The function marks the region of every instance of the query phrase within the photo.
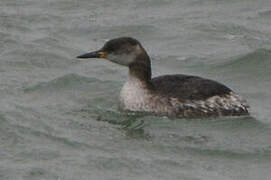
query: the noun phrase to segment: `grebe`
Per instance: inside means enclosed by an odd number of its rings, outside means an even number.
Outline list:
[[[249,106],[246,101],[242,99],[234,92],[229,88],[224,85],[212,80],[206,79],[200,77],[180,74],[174,75],[166,75],[153,78],[151,76],[151,65],[150,58],[140,42],[133,38],[129,37],[123,37],[110,40],[99,50],[78,56],[77,58],[104,58],[115,63],[129,67],[129,78],[121,90],[120,95],[120,108],[124,110],[144,112],[148,112],[159,115],[164,115],[182,117],[197,117],[224,116],[232,116],[249,115],[248,110]]]

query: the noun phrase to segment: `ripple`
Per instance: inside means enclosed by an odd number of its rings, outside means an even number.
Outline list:
[[[253,52],[247,54],[236,58],[234,58],[230,61],[222,65],[223,68],[238,72],[238,73],[242,73],[255,76],[269,78],[269,80],[271,76],[271,72],[270,70],[271,66],[270,62],[271,56],[271,50],[269,49],[258,49]]]
[[[16,67],[25,67],[23,66],[29,67],[50,68],[65,68],[71,64],[74,63],[62,55],[51,52],[49,52],[45,50],[33,47],[27,47],[27,45],[24,46],[28,49],[20,48],[22,49],[15,49],[5,53],[1,56],[5,59],[5,64],[8,65]]]
[[[94,78],[90,78],[82,76],[75,74],[68,74],[61,77],[55,79],[48,82],[43,82],[31,87],[28,87],[24,89],[24,92],[29,93],[35,91],[52,91],[57,92],[55,91],[60,91],[63,89],[67,89],[85,85],[86,84],[93,83],[99,81],[99,80]]]
[[[36,161],[41,160],[53,160],[59,157],[60,157],[60,155],[59,151],[52,151],[49,149],[44,149],[46,148],[42,149],[39,148],[35,149],[27,150],[16,155],[16,159],[20,158],[21,159],[31,159]]]
[[[254,51],[243,55],[237,56],[222,61],[224,61],[224,62],[211,65],[205,67],[205,71],[207,71],[214,75],[211,77],[220,76],[224,79],[226,77],[225,74],[227,74],[227,78],[233,78],[230,80],[234,81],[238,81],[238,83],[248,82],[248,83],[253,80],[254,80],[254,83],[263,82],[267,84],[270,82],[271,78],[271,70],[270,72],[271,66],[270,62],[271,56],[271,50],[269,49],[258,49]]]
[[[258,49],[252,52],[242,56],[238,58],[237,58],[231,62],[227,63],[235,66],[251,66],[255,67],[255,65],[260,65],[258,64],[265,66],[271,64],[266,62],[269,62],[271,58],[271,50],[269,49]]]
[[[184,148],[187,152],[197,155],[195,154],[206,157],[207,156],[220,158],[235,159],[260,159],[264,160],[269,161],[271,160],[271,154],[268,152],[264,153],[256,151],[247,151],[235,150],[237,151],[231,150],[213,149],[207,149],[190,147],[186,147]]]
[[[148,125],[145,120],[144,117],[147,115],[143,113],[125,112],[120,112],[117,110],[106,108],[106,106],[103,107],[105,108],[100,108],[94,105],[88,105],[78,110],[74,110],[73,113],[74,115],[79,114],[83,118],[90,119],[88,118],[94,119],[98,121],[106,122],[113,125],[116,125],[124,132],[127,137],[135,139],[141,139],[150,140],[150,134],[143,129]],[[112,108],[112,104],[110,107]]]
[[[267,19],[271,18],[271,10],[265,10],[263,11],[262,11],[258,13],[260,17],[267,18],[269,18]]]
[[[25,173],[24,178],[31,180],[34,179],[32,180],[39,179],[59,179],[57,175],[56,174],[56,173],[51,172],[43,168],[39,167],[33,167],[31,168]]]

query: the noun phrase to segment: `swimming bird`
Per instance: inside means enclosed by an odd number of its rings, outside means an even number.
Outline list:
[[[77,58],[101,58],[106,59],[114,63],[125,66],[129,68],[129,78],[122,88],[120,94],[120,108],[124,110],[142,112],[148,112],[159,115],[196,118],[215,116],[232,116],[249,115],[248,110],[249,106],[247,102],[237,95],[234,91],[222,84],[213,80],[203,78],[196,76],[180,74],[166,75],[152,78],[150,57],[139,41],[130,37],[122,37],[110,40],[99,50],[78,56]]]

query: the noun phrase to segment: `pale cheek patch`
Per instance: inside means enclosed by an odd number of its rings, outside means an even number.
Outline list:
[[[127,66],[135,59],[135,55],[133,54],[128,55],[126,54],[121,55],[109,54],[107,57],[107,59],[115,63],[122,65]]]
[[[141,45],[136,45],[136,50],[137,54],[141,54],[142,50],[143,49],[139,46]]]

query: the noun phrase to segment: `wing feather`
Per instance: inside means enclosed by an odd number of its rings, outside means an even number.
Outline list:
[[[213,96],[222,96],[230,93],[232,90],[222,84],[212,80],[206,79],[200,77],[180,74],[176,74],[178,75],[168,75],[156,77],[152,79],[152,83],[155,89],[159,90],[160,93],[173,97],[177,98],[184,101],[187,100],[204,100]]]

